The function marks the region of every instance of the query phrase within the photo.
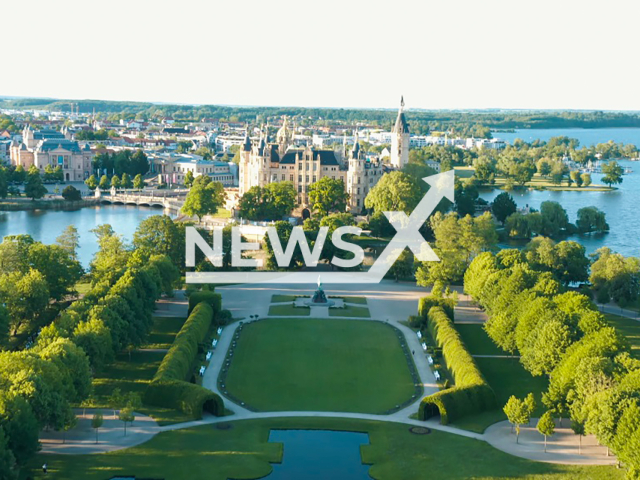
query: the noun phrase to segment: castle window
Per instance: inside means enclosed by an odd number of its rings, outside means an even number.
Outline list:
[[[292,173],[290,176],[290,181],[293,182],[294,180],[294,176]]]
[[[298,178],[298,182],[301,183],[302,183],[302,175],[299,175]]]
[[[298,186],[298,192],[301,193],[302,191],[302,186],[300,183]]]
[[[284,181],[286,177],[286,175],[284,174],[281,175],[281,180]]]
[[[316,175],[313,175],[313,182],[314,184],[317,180],[315,179],[317,179]]]
[[[301,170],[303,169],[303,165],[302,163],[298,163],[298,169]]]
[[[305,178],[305,182],[308,183],[309,183],[309,175],[306,175]]]
[[[359,195],[361,192],[361,190],[359,186],[357,189],[357,194]]]

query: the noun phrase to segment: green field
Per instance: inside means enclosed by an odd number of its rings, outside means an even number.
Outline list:
[[[342,299],[344,302],[349,303],[364,305],[368,304],[367,303],[366,297],[358,297],[344,296],[341,296],[337,297],[329,297],[331,298]]]
[[[473,355],[508,355],[508,354],[495,345],[485,332],[482,324],[455,324],[455,328],[460,334],[469,351]]]
[[[268,314],[270,316],[308,316],[310,313],[310,307],[296,307],[292,304],[287,304],[285,305],[274,305],[270,306]]]
[[[170,348],[174,341],[175,337],[186,320],[185,318],[163,317],[154,317],[154,324],[153,329],[142,347],[146,349],[166,349]]]
[[[114,476],[135,475],[139,478],[160,478],[168,480],[199,479],[217,480],[262,478],[272,472],[271,462],[281,462],[288,445],[268,442],[270,429],[323,429],[364,432],[369,434],[370,445],[362,445],[360,450],[363,463],[372,465],[369,472],[374,480],[430,479],[435,480],[526,478],[530,480],[579,479],[602,480],[623,480],[625,471],[612,466],[598,467],[569,466],[530,461],[511,456],[495,449],[484,442],[433,430],[429,435],[416,435],[409,433],[407,425],[359,420],[319,418],[276,418],[246,421],[229,422],[232,428],[223,431],[211,425],[162,433],[142,445],[120,451],[97,455],[37,455],[23,471],[21,478],[42,478],[40,467],[45,461],[50,469],[47,478],[54,480],[104,480]]]
[[[336,317],[347,317],[366,318],[370,318],[369,309],[366,307],[362,307],[347,305],[343,308],[329,308],[329,316]]]
[[[629,344],[631,348],[631,354],[636,358],[640,358],[640,321],[611,314],[606,314],[606,318],[607,322],[622,334]]]
[[[277,295],[272,295],[271,302],[272,303],[292,302],[297,298],[293,295],[281,295],[275,294]]]
[[[405,356],[394,330],[388,325],[378,322],[303,319],[271,319],[249,324],[242,331],[226,380],[226,387],[229,393],[259,411],[285,411],[292,410],[382,413],[410,399],[415,389]]]

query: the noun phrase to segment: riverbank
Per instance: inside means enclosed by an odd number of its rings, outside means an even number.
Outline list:
[[[77,201],[70,201],[60,198],[56,198],[32,200],[27,198],[14,198],[0,201],[0,211],[23,211],[46,210],[75,210],[86,207],[98,205],[99,199],[89,198]]]

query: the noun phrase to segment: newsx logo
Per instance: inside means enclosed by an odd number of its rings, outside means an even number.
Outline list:
[[[419,261],[439,261],[438,257],[418,231],[432,213],[442,198],[454,201],[454,172],[450,171],[422,179],[431,186],[409,217],[403,212],[383,212],[397,232],[381,254],[367,272],[323,272],[323,280],[327,283],[379,283],[400,255],[407,246]],[[281,284],[314,283],[317,274],[313,272],[186,272],[186,283],[276,283]],[[309,267],[316,267],[328,235],[328,227],[321,227],[313,249],[310,248],[302,227],[294,227],[285,250],[281,243],[275,227],[268,227],[267,231],[278,266],[283,267],[289,266],[297,245],[299,246],[305,265]],[[186,232],[186,267],[195,267],[196,246],[215,267],[222,267],[223,255],[223,227],[216,227],[213,231],[213,242],[211,246],[193,227],[187,227]],[[341,250],[353,253],[353,258],[345,259],[334,256],[330,263],[342,268],[350,268],[361,264],[364,259],[364,252],[361,247],[344,240],[343,236],[349,234],[359,235],[362,229],[352,226],[344,226],[336,229],[333,233],[331,239],[335,247]],[[242,258],[242,252],[261,248],[258,242],[242,242],[241,226],[232,227],[231,240],[231,263],[233,267],[260,268],[263,264],[259,259]]]

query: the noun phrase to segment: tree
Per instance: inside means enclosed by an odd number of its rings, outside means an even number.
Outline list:
[[[110,184],[107,175],[102,175],[102,176],[99,183],[99,188],[102,190],[106,190],[108,189]]]
[[[98,434],[99,428],[103,425],[104,421],[103,417],[102,412],[98,411],[93,415],[92,422],[91,424],[96,433],[96,445],[98,442]]]
[[[569,224],[567,212],[558,202],[546,201],[542,202],[540,212],[542,224],[540,229],[537,233],[550,237],[556,236],[568,228]]]
[[[581,187],[583,182],[582,183],[582,178],[580,172],[576,170],[570,172],[570,179],[579,187]]]
[[[239,213],[241,217],[251,220],[280,220],[291,212],[295,206],[296,202],[296,192],[294,186],[291,182],[278,182],[269,184],[265,187],[255,186],[250,188],[242,197],[239,204]]]
[[[92,175],[88,177],[85,181],[85,183],[90,190],[93,191],[98,187],[98,182],[95,175],[93,173]]]
[[[27,175],[27,178],[24,190],[25,191],[25,195],[33,200],[42,198],[47,193],[47,189],[44,186],[39,171],[35,166],[31,166]]]
[[[185,264],[185,239],[184,226],[180,223],[176,223],[168,215],[154,215],[147,218],[140,223],[133,236],[133,245],[136,252],[147,259],[154,255],[165,255],[173,262],[176,267],[183,268]]]
[[[5,344],[9,334],[10,321],[9,314],[8,310],[4,306],[0,305],[0,351]]]
[[[313,210],[320,216],[324,216],[332,212],[336,212],[340,213],[345,211],[349,197],[342,179],[332,179],[328,176],[324,176],[317,182],[311,184],[308,188],[308,194],[309,202]]]
[[[125,189],[129,189],[133,187],[133,184],[130,176],[126,172],[122,174],[121,183],[121,187]]]
[[[30,266],[42,274],[46,281],[48,288],[50,297],[56,300],[61,300],[67,295],[73,291],[75,285],[80,279],[83,273],[82,265],[73,256],[69,251],[58,245],[46,245],[39,242],[34,242],[29,248],[27,258]]]
[[[602,167],[602,172],[604,175],[601,180],[610,187],[614,184],[618,184],[622,183],[624,170],[616,161],[611,161],[606,163]]]
[[[510,194],[506,192],[502,192],[495,198],[491,205],[492,211],[495,216],[500,222],[504,224],[505,220],[511,215],[517,211],[517,206],[513,198]]]
[[[49,298],[49,291],[47,283],[43,275],[38,271],[34,269],[29,269],[27,273],[17,272],[13,272],[0,276],[0,301],[5,304],[11,318],[12,334],[16,335],[19,329],[23,324],[33,322],[48,304]]]
[[[112,188],[116,188],[116,189],[120,188],[121,184],[121,182],[118,176],[117,175],[113,175],[113,176],[111,179],[111,180],[110,184]]]
[[[86,352],[92,367],[97,370],[110,361],[113,355],[113,348],[111,332],[101,319],[92,318],[84,322],[78,324],[73,332],[73,341]]]
[[[126,432],[127,422],[131,423],[135,420],[135,416],[132,409],[130,407],[126,407],[121,409],[118,416],[120,420],[124,423],[124,436],[126,436]]]
[[[372,209],[376,212],[393,211],[401,211],[409,215],[421,200],[423,195],[421,186],[415,180],[404,173],[396,171],[385,174],[373,188],[369,192],[365,200],[365,204],[366,208]]]
[[[537,427],[538,431],[544,436],[544,451],[546,454],[547,448],[547,437],[553,435],[555,431],[555,422],[551,411],[546,411],[540,418],[538,422]]]
[[[68,185],[63,189],[62,193],[62,197],[67,201],[78,201],[82,199],[81,194],[81,192],[73,186],[72,185]]]
[[[209,176],[205,175],[201,175],[196,178],[193,185],[188,194],[181,210],[185,214],[191,216],[196,215],[201,222],[203,216],[210,214],[214,214],[224,203],[226,196],[223,185],[219,182],[213,182]]]
[[[193,174],[191,170],[188,170],[184,177],[184,185],[189,188],[193,185],[194,179],[194,178]]]
[[[599,233],[605,232],[609,230],[609,226],[606,221],[606,214],[597,208],[592,206],[590,207],[584,207],[578,210],[576,225],[579,233],[590,233],[594,232]]]
[[[79,241],[79,236],[77,228],[73,225],[69,225],[64,230],[61,235],[56,238],[56,243],[65,251],[66,251],[73,260],[78,260],[77,251],[80,246]]]
[[[124,407],[126,399],[122,392],[120,388],[114,388],[111,394],[108,399],[109,406],[113,410],[114,416],[114,420],[116,417],[116,411]]]
[[[0,393],[0,429],[4,430],[8,443],[8,447],[15,457],[16,463],[20,466],[25,465],[30,458],[38,451],[40,447],[38,439],[40,428],[33,411],[27,400],[21,396],[13,395],[6,393]],[[4,478],[1,474],[0,469],[0,478]]]
[[[529,423],[529,418],[528,409],[525,402],[512,395],[508,400],[503,410],[512,426],[515,427],[516,435],[516,443],[520,442],[519,441],[520,426]]]
[[[531,391],[526,397],[525,396],[524,402],[526,406],[529,417],[530,417],[534,414],[536,407],[536,403],[534,395]]]
[[[575,434],[579,436],[579,455],[581,455],[581,447],[582,437],[586,434],[584,422],[572,418],[571,423],[571,428],[574,433]]]
[[[592,182],[591,175],[588,173],[583,173],[581,176],[581,181],[583,186],[586,187],[590,186]]]
[[[22,184],[26,181],[27,177],[27,173],[22,165],[18,165],[14,171],[12,177],[13,182],[20,184]]]
[[[0,427],[0,478],[8,480],[13,480],[17,477],[17,473],[14,468],[15,462],[15,458],[12,452],[9,448],[7,438],[3,428]]]
[[[142,190],[144,188],[145,184],[143,178],[141,174],[137,174],[134,178],[133,183],[133,187],[138,190]]]
[[[8,187],[8,177],[7,170],[3,167],[0,166],[0,199],[3,199],[7,197],[9,192]]]

